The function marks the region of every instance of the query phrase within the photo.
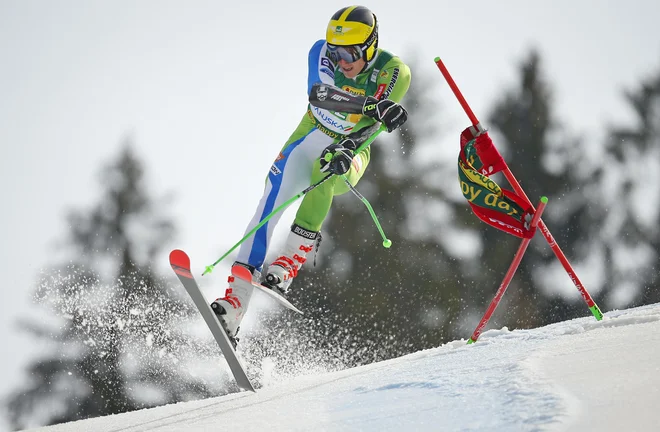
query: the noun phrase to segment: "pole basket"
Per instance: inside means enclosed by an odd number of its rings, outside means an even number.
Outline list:
[[[461,133],[461,151],[459,155],[459,176],[462,192],[476,216],[484,222],[498,229],[522,239],[521,243],[506,274],[486,312],[469,340],[468,344],[476,342],[498,305],[514,275],[531,240],[538,228],[553,251],[584,300],[593,316],[598,320],[602,320],[603,314],[581,282],[565,255],[541,218],[548,201],[547,197],[542,197],[537,208],[534,207],[517,180],[496,148],[488,134],[470,107],[441,59],[437,56],[434,61],[470,120],[472,124]],[[489,176],[501,171],[513,189],[513,191],[500,188]]]

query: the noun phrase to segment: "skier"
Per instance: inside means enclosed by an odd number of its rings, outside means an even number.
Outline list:
[[[407,121],[407,112],[399,103],[408,89],[411,77],[409,67],[392,54],[378,47],[378,26],[376,17],[368,8],[361,6],[349,6],[337,11],[332,17],[327,27],[326,38],[315,43],[309,52],[308,95],[314,83],[333,85],[351,93],[368,97],[361,114],[350,114],[322,109],[309,104],[301,122],[285,144],[270,169],[264,192],[253,217],[246,230],[246,234],[275,208],[310,185],[331,174],[337,175],[306,194],[299,208],[282,252],[267,268],[263,285],[285,293],[310,253],[321,242],[320,228],[329,211],[334,196],[348,192],[348,187],[339,175],[344,174],[353,186],[360,180],[370,160],[369,147],[355,156],[356,141],[361,131],[377,122],[384,124],[390,133]],[[240,323],[247,309],[253,289],[249,283],[230,275],[225,295],[211,304],[234,344]],[[260,282],[262,268],[273,231],[281,215],[276,214],[241,245],[236,262],[232,265],[246,267],[252,274],[255,281]],[[325,158],[327,154],[334,155],[328,163]]]

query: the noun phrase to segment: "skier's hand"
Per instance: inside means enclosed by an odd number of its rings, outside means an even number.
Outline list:
[[[405,123],[407,119],[407,112],[404,107],[399,104],[387,99],[379,100],[371,96],[366,99],[363,108],[363,114],[364,114],[381,122],[386,126],[389,132],[391,132]]]
[[[330,145],[323,150],[320,160],[321,166],[321,172],[328,172],[339,175],[345,174],[350,170],[356,144],[352,139],[344,139],[338,143]]]

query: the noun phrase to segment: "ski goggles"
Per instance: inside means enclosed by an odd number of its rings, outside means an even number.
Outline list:
[[[363,57],[363,53],[359,46],[355,45],[347,46],[338,46],[330,44],[327,44],[329,55],[332,61],[336,63],[341,59],[349,63],[352,63],[362,58]]]

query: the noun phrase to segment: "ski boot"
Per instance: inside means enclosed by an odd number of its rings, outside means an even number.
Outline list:
[[[263,285],[277,291],[283,295],[286,294],[290,285],[300,269],[307,259],[307,254],[313,250],[315,245],[317,250],[320,243],[321,237],[320,232],[312,232],[294,224],[287,238],[283,253],[275,260],[271,264],[268,268],[266,276]]]
[[[252,285],[231,275],[228,278],[228,286],[224,297],[216,299],[210,306],[217,316],[222,326],[235,349],[240,339],[236,336],[240,328],[240,324],[247,309],[252,293],[253,289]],[[260,276],[259,272],[251,265],[235,262],[233,266],[241,266],[247,268],[254,275],[256,280],[259,280]]]

